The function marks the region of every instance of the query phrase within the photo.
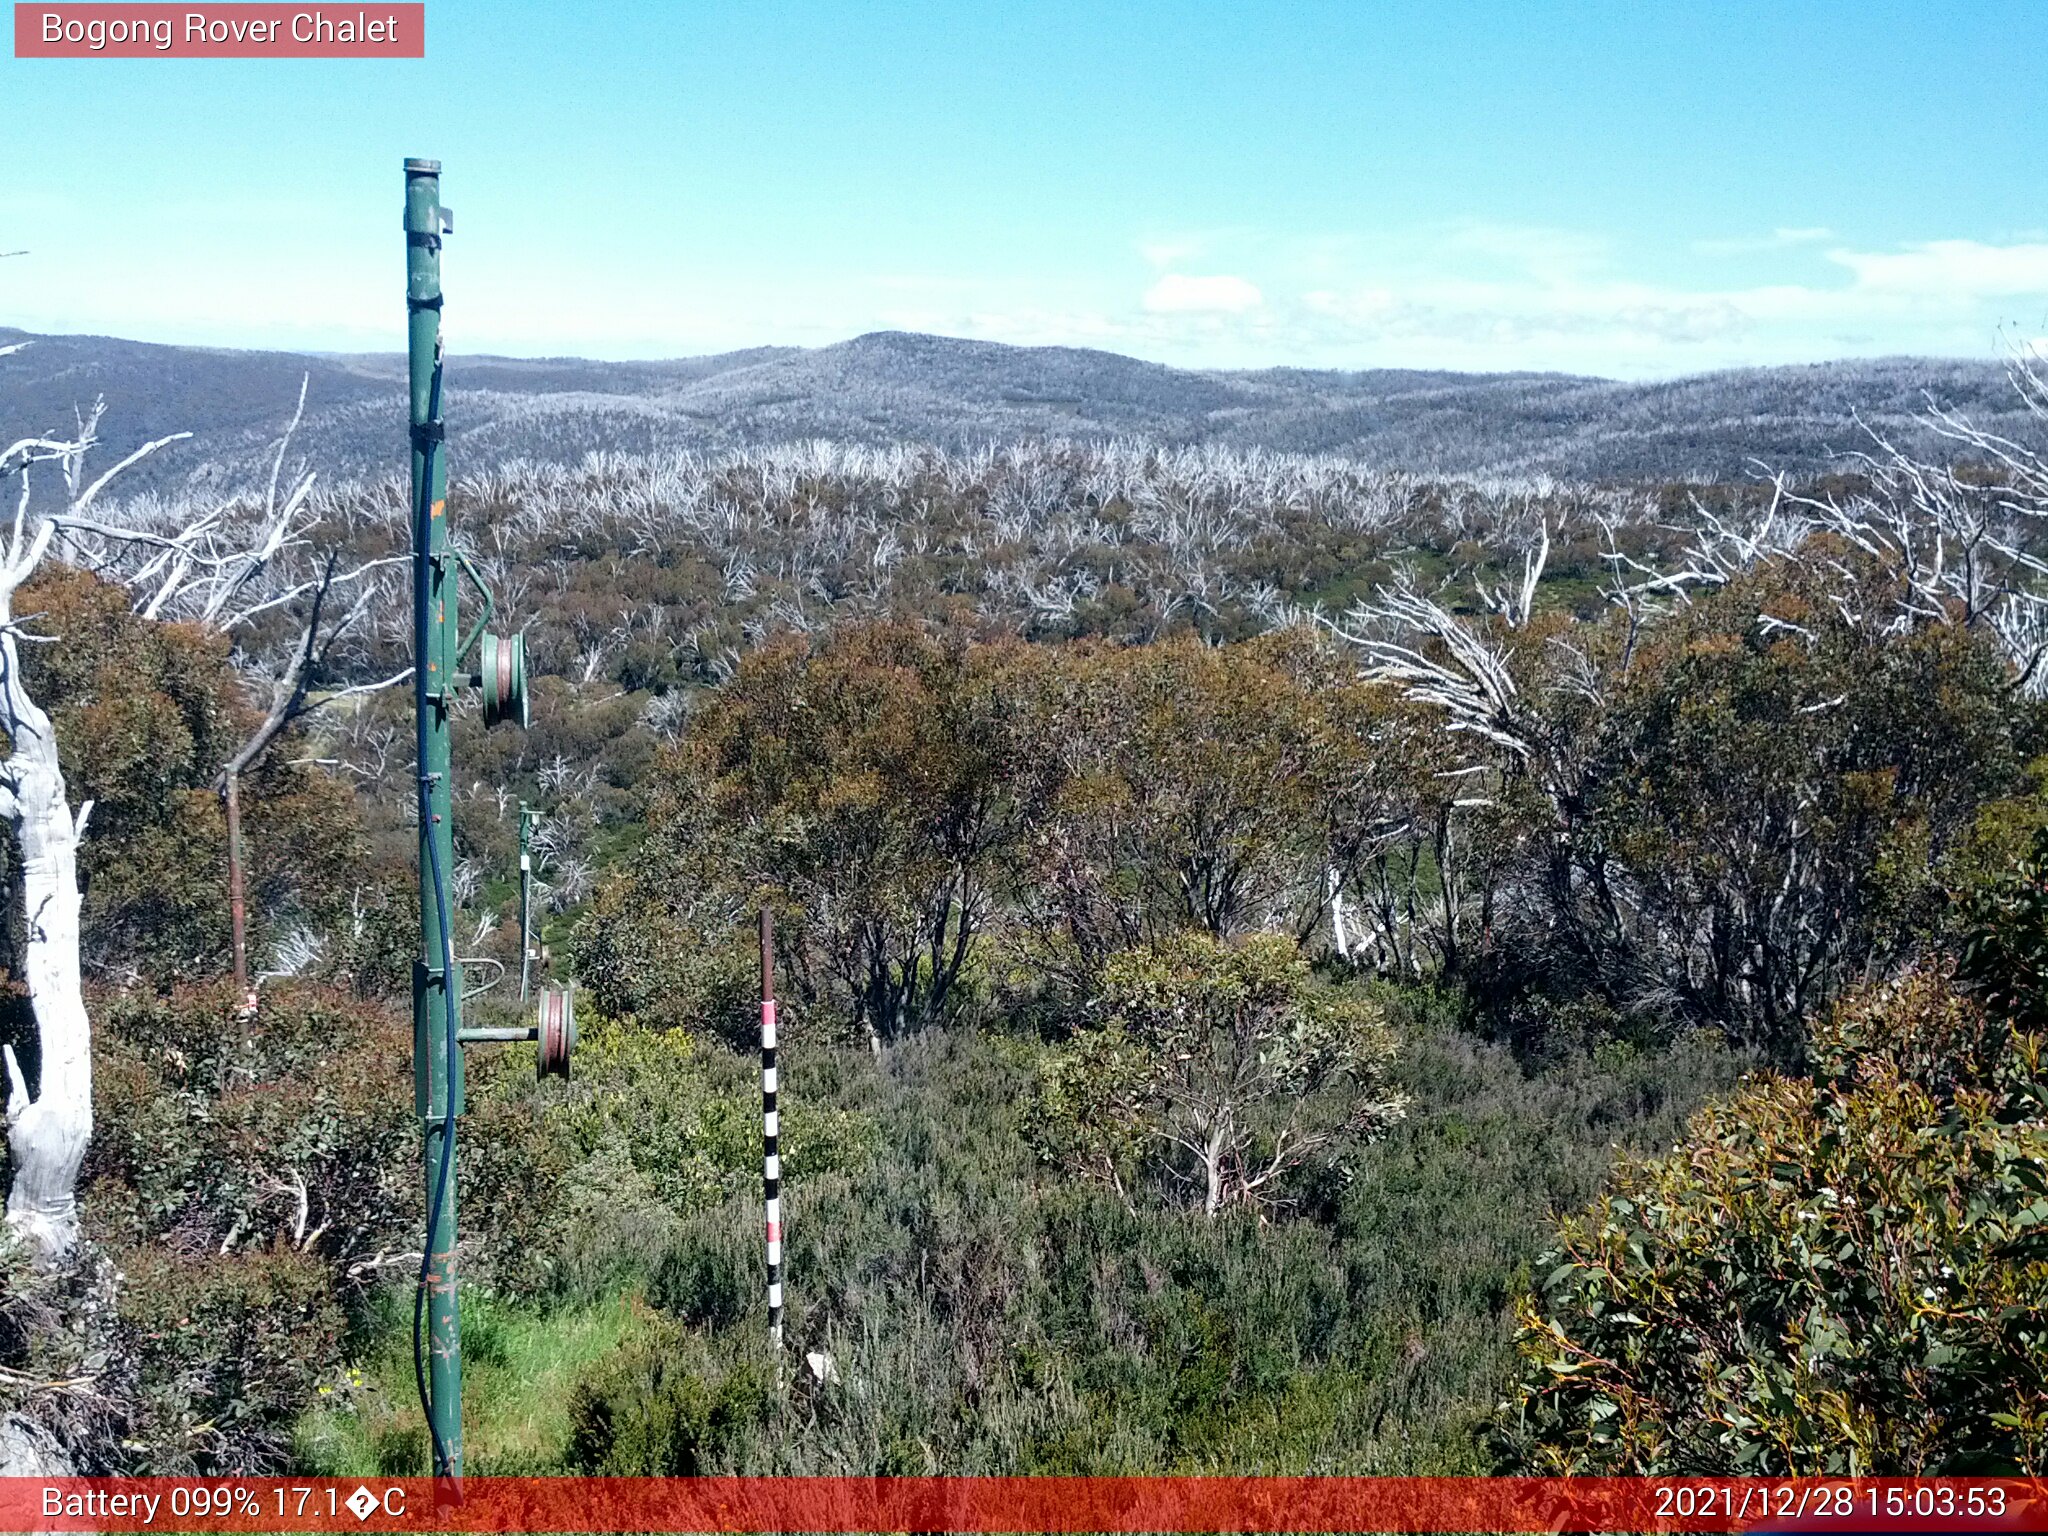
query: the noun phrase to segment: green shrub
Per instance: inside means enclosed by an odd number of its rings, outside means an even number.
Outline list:
[[[660,1200],[676,1213],[713,1207],[735,1191],[757,1185],[761,1174],[762,1136],[758,1063],[678,1032],[647,1029],[594,1020],[579,1039],[575,1078],[567,1095],[551,1095],[548,1114],[553,1131],[587,1158],[603,1152],[626,1158]],[[782,1154],[788,1177],[796,1180],[859,1166],[873,1151],[872,1129],[861,1113],[794,1096],[782,1118]]]
[[[1538,1294],[1518,1304],[1524,1379],[1502,1427],[1510,1456],[1534,1470],[1567,1472],[1939,1475],[2048,1467],[2048,1093],[2040,1037],[1993,1021],[1937,974],[1919,973],[1856,998],[1815,1035],[1816,1081],[1760,1076],[1696,1119],[1684,1145],[1668,1156],[1625,1164],[1612,1192],[1562,1227]]]
[[[458,1201],[465,1237],[467,1278],[512,1295],[546,1292],[561,1281],[569,1245],[595,1239],[590,1217],[604,1222],[603,1236],[619,1236],[611,1221],[631,1216],[620,1208],[626,1191],[615,1190],[584,1205],[573,1200],[569,1186],[582,1161],[582,1150],[570,1144],[553,1117],[560,1112],[562,1092],[557,1082],[536,1083],[534,1048],[471,1050],[466,1061],[466,1109],[461,1130]],[[580,1052],[573,1066],[579,1074],[584,1067]],[[508,1012],[489,1022],[512,1022]]]
[[[239,1013],[231,985],[219,983],[159,995],[138,991],[101,998],[94,1041],[96,1130],[85,1168],[81,1201],[89,1236],[122,1271],[118,1303],[124,1375],[112,1414],[120,1421],[105,1459],[124,1470],[171,1474],[275,1470],[288,1464],[292,1426],[323,1377],[341,1364],[348,1306],[364,1294],[375,1260],[415,1241],[419,1193],[407,1025],[385,1010],[324,988],[294,983],[268,988],[254,1018]]]
[[[765,1262],[763,1237],[756,1222],[745,1219],[748,1214],[728,1208],[684,1222],[654,1267],[648,1283],[648,1301],[679,1320],[715,1328],[730,1326],[751,1315],[757,1319],[765,1314]]]
[[[2036,1034],[2048,1029],[2048,827],[2034,829],[2026,852],[2002,878],[1984,884],[1965,896],[1962,903],[1968,925],[1958,966],[1958,976],[1981,993],[1991,1008]]]
[[[570,1083],[535,1083],[531,1047],[472,1056],[464,1157],[463,1208],[478,1245],[475,1277],[515,1297],[591,1300],[647,1284],[676,1242],[684,1219],[761,1187],[762,1139],[758,1063],[684,1033],[585,1016]],[[781,1142],[785,1181],[798,1188],[807,1180],[864,1165],[877,1147],[872,1115],[804,1093],[793,1094],[783,1113]]]
[[[1670,1139],[1700,1095],[1733,1075],[1725,1051],[1688,1045],[1606,1063],[1582,1057],[1528,1075],[1505,1050],[1456,1031],[1450,1005],[1376,989],[1370,1001],[1406,1041],[1389,1078],[1414,1099],[1409,1115],[1352,1160],[1353,1175],[1284,1224],[1233,1207],[1201,1222],[1050,1173],[1024,1134],[1042,1045],[959,1030],[933,1031],[898,1044],[877,1064],[862,1051],[793,1060],[790,1094],[833,1109],[859,1104],[872,1116],[881,1154],[847,1172],[817,1175],[791,1188],[785,1206],[788,1299],[787,1412],[803,1433],[779,1434],[773,1421],[699,1441],[699,1463],[713,1470],[803,1473],[1473,1472],[1485,1469],[1476,1425],[1509,1381],[1513,1358],[1508,1302],[1543,1237],[1545,1212],[1589,1199],[1605,1173],[1614,1140]],[[760,1353],[763,1341],[759,1194],[752,1186],[676,1225],[647,1288],[711,1381]],[[606,1389],[613,1437],[649,1392]],[[832,1358],[829,1383],[806,1364],[812,1352]]]
[[[409,1027],[386,1010],[316,986],[289,984],[265,989],[263,1006],[253,1018],[240,1014],[229,983],[158,995],[134,991],[107,998],[95,1036],[96,1130],[85,1169],[84,1207],[93,1234],[121,1249],[176,1236],[182,1245],[226,1253],[265,1248],[277,1241],[324,1257],[341,1269],[407,1237],[416,1203]]]
[[[1399,1118],[1404,1102],[1381,1085],[1397,1045],[1377,1004],[1322,983],[1289,938],[1259,933],[1230,944],[1198,931],[1110,958],[1090,1023],[1048,1059],[1038,1100],[1037,1129],[1047,1156],[1125,1191],[1132,1167],[1147,1166],[1211,1217],[1229,1203],[1260,1208],[1286,1203],[1289,1179],[1302,1169],[1332,1167]]]
[[[120,1307],[124,1339],[140,1378],[139,1405],[126,1439],[141,1450],[140,1463],[155,1475],[216,1475],[280,1470],[288,1466],[293,1426],[313,1398],[318,1383],[341,1364],[345,1321],[328,1268],[315,1257],[280,1246],[258,1253],[180,1255],[152,1245],[126,1253]]]
[[[574,1390],[570,1402],[569,1464],[576,1471],[611,1476],[690,1476],[728,1468],[735,1451],[768,1420],[772,1402],[769,1373],[761,1362],[719,1357],[687,1333],[673,1327],[631,1344],[601,1364]]]
[[[759,960],[729,905],[705,901],[700,871],[692,870],[665,882],[653,879],[647,872],[663,861],[669,839],[657,837],[626,869],[601,884],[573,933],[573,971],[600,1012],[659,1030],[683,1030],[742,1049],[759,1038]]]

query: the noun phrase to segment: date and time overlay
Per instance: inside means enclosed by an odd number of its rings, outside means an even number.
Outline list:
[[[70,1532],[530,1531],[849,1532],[1811,1532],[1830,1533],[1939,1531],[2048,1532],[2048,1479],[1974,1478],[1927,1479],[990,1477],[702,1478],[471,1478],[455,1484],[422,1479],[0,1479],[0,1530]]]

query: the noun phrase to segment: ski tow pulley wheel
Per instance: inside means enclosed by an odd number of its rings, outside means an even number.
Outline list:
[[[557,1076],[566,1080],[570,1074],[570,1058],[575,1040],[575,1027],[572,988],[565,986],[543,986],[538,993],[538,1077]]]
[[[523,634],[503,636],[487,633],[481,637],[479,656],[479,679],[485,725],[489,727],[507,721],[524,728],[529,724],[529,707]]]

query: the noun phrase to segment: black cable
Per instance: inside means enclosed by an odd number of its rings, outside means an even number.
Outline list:
[[[449,1453],[435,1422],[428,1385],[423,1321],[430,1285],[434,1238],[451,1178],[455,1123],[454,1105],[458,1050],[457,1031],[451,1008],[447,1031],[447,1049],[442,1130],[443,1141],[427,1221],[421,1269],[416,1289],[413,1322],[413,1347],[417,1390],[432,1442],[435,1477],[452,1476]],[[431,829],[431,786],[434,775],[421,774],[420,798],[441,932],[444,992],[452,999],[453,954],[449,935],[450,915],[437,845]]]
[[[455,1125],[455,1092],[459,1068],[450,905],[432,818],[432,793],[435,776],[426,771],[429,697],[427,657],[431,642],[426,583],[415,577],[416,770],[421,831],[427,851],[440,937],[442,983],[447,1015],[442,1146],[430,1202],[413,1315],[413,1350],[417,1391],[432,1443],[434,1473],[437,1478],[452,1477],[451,1457],[435,1423],[429,1387],[423,1322],[430,1289],[435,1235],[452,1178]],[[420,489],[415,510],[415,546],[418,559],[426,559],[431,543],[434,454],[441,440],[438,435],[424,438],[416,434],[422,457]],[[428,413],[431,425],[439,426],[442,377],[438,338]]]

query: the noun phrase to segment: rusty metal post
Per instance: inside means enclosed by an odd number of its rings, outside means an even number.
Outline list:
[[[239,1007],[246,1013],[254,1013],[257,1005],[256,995],[250,984],[247,961],[246,906],[238,772],[231,768],[226,777],[223,800],[226,826],[231,926],[233,981]]]

